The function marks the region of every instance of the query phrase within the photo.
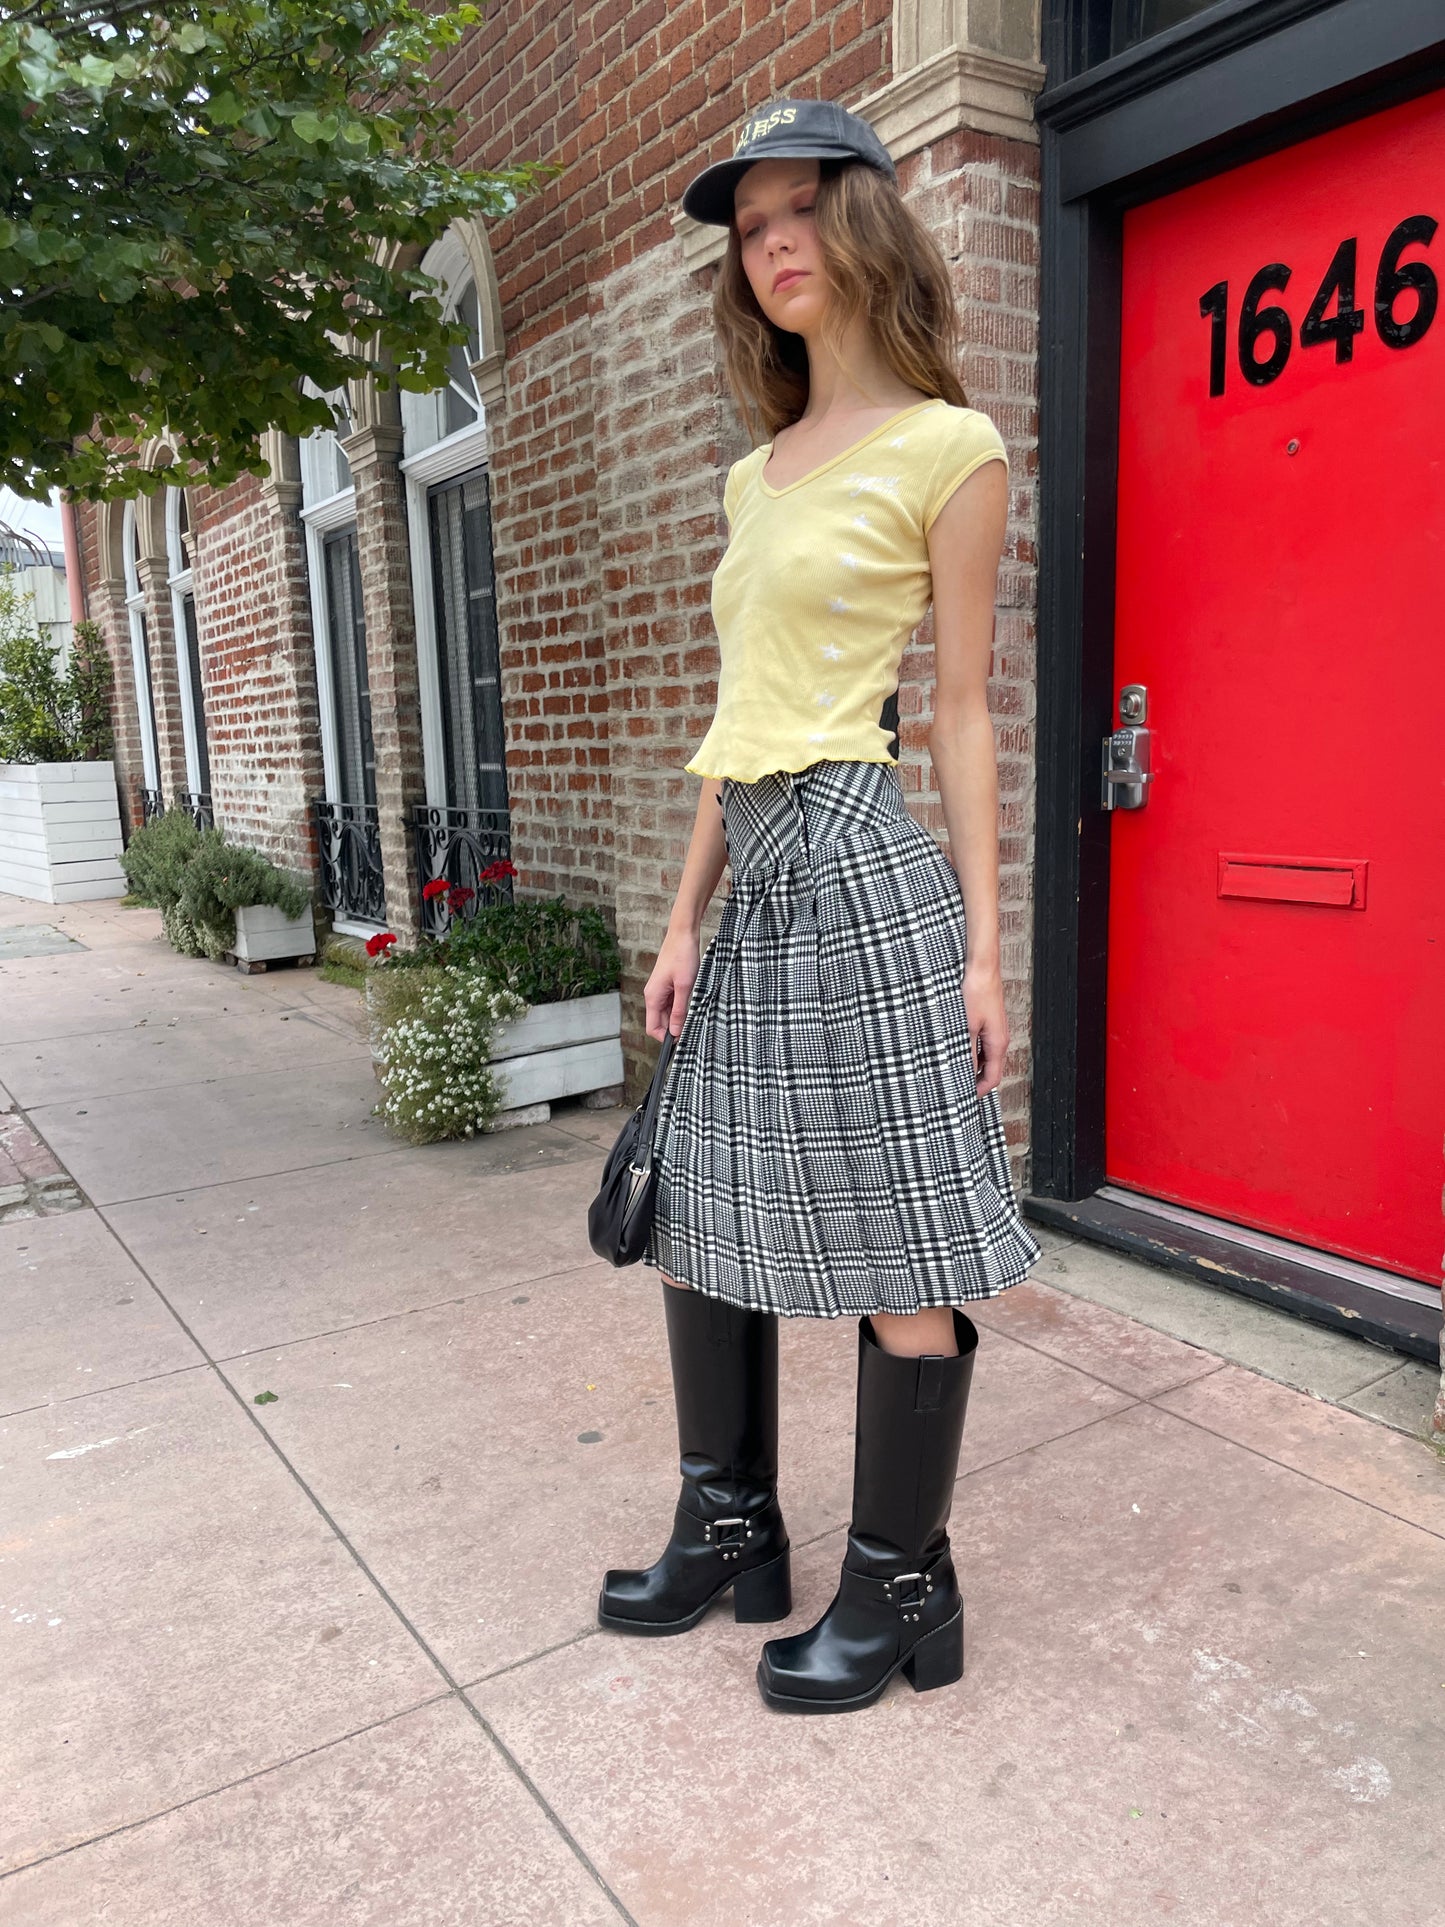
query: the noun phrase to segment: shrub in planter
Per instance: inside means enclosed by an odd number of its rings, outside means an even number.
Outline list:
[[[120,860],[131,895],[140,903],[163,911],[179,905],[183,872],[201,839],[192,817],[182,811],[168,811],[133,832]]]
[[[456,920],[441,943],[448,960],[477,967],[494,980],[507,984],[529,1005],[568,1000],[616,989],[621,981],[620,948],[597,907],[573,908],[561,896],[549,899],[524,899],[481,906],[470,918]]]
[[[236,938],[235,911],[257,905],[274,906],[289,918],[301,915],[311,900],[305,886],[252,849],[228,844],[219,830],[198,831],[188,813],[169,811],[134,833],[121,858],[130,892],[139,902],[161,909],[166,936],[182,954],[219,958],[233,950]]]
[[[309,891],[296,879],[285,874],[255,850],[228,844],[219,831],[203,831],[181,877],[180,910],[193,927],[204,954],[214,959],[234,951],[236,939],[236,910],[263,905],[275,907],[286,917],[299,917],[310,903]]]
[[[62,669],[58,654],[33,617],[33,598],[18,588],[9,569],[0,571],[0,763],[65,763],[109,760],[113,753],[110,714],[112,671],[99,626],[90,621],[77,624],[68,668]]]
[[[414,1144],[470,1136],[490,1122],[501,1107],[502,1090],[490,1064],[491,1039],[498,1023],[525,1013],[524,999],[472,967],[446,963],[397,967],[399,958],[368,972],[368,1005],[372,1016],[374,1051],[384,1094],[376,1111],[393,1130]]]

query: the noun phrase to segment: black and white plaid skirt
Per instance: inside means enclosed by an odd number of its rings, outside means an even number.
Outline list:
[[[1017,1211],[996,1091],[980,1100],[962,991],[965,945],[963,900],[956,874],[935,839],[911,817],[893,764],[836,759],[746,782],[725,778],[720,793],[733,881],[716,933],[703,954],[667,1075],[657,1115],[655,1221],[644,1260],[680,1282],[738,1305],[788,1315],[836,1317],[965,1304],[1017,1284],[1043,1254]]]

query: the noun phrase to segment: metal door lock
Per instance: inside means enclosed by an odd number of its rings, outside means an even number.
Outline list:
[[[1147,688],[1142,685],[1127,685],[1119,692],[1118,707],[1121,726],[1103,741],[1101,803],[1104,810],[1144,808],[1147,802],[1148,787],[1152,780],[1150,729],[1144,725],[1147,714]]]

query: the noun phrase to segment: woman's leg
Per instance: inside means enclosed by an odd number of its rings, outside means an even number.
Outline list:
[[[900,1357],[917,1358],[923,1356],[958,1356],[958,1348],[952,1310],[946,1307],[931,1307],[910,1315],[876,1314],[870,1320],[878,1343],[885,1352]]]
[[[839,1587],[823,1618],[805,1633],[766,1642],[757,1676],[764,1701],[781,1710],[827,1713],[869,1705],[901,1667],[916,1690],[953,1682],[963,1671],[963,1609],[947,1531],[978,1332],[959,1310],[860,1319],[853,1501]]]
[[[731,1586],[735,1618],[746,1622],[783,1619],[791,1609],[789,1542],[776,1496],[778,1435],[778,1322],[775,1314],[739,1308],[664,1277],[663,1293],[676,1412],[682,1486],[669,1542],[658,1562],[643,1570],[609,1570],[599,1597],[599,1622],[612,1630],[647,1634],[680,1633],[698,1622],[713,1602]]]

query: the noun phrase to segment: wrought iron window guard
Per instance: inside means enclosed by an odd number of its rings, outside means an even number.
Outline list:
[[[197,829],[203,831],[214,827],[214,813],[211,795],[207,792],[181,792],[177,798],[176,805],[190,815]]]
[[[148,825],[164,813],[165,806],[163,792],[159,789],[141,788],[142,823]]]
[[[365,923],[385,924],[387,912],[377,805],[331,802],[320,798],[313,804],[317,827],[322,901],[334,916]]]
[[[416,849],[421,928],[429,936],[443,936],[456,916],[472,916],[483,904],[512,900],[511,877],[481,882],[482,874],[500,860],[510,861],[510,812],[417,804],[411,813]],[[427,892],[428,884],[445,883],[447,890]]]

